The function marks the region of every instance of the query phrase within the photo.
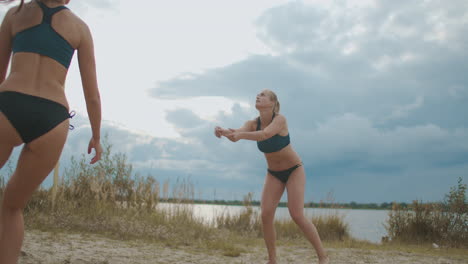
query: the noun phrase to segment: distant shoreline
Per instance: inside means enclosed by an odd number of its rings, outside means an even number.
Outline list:
[[[304,204],[304,208],[330,209],[348,209],[371,210],[391,210],[394,203],[383,203],[379,204],[373,203],[353,203],[355,202],[347,203],[318,203],[308,202]],[[182,203],[201,204],[212,205],[235,206],[246,206],[245,202],[238,200],[193,200],[185,201],[178,199],[169,198],[160,200],[160,202],[171,203]],[[252,201],[248,203],[251,206],[260,207],[260,201]],[[396,203],[402,208],[408,208],[409,204],[405,203]],[[287,202],[280,202],[278,207],[287,207]]]

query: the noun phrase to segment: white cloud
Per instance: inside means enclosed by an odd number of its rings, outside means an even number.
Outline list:
[[[410,112],[423,106],[424,102],[424,98],[422,96],[418,96],[413,103],[405,105],[395,107],[395,108],[392,112],[388,118],[389,119],[397,119],[404,118],[408,116],[409,116]]]
[[[433,1],[429,4],[390,2],[369,2],[361,9],[349,9],[339,1],[329,1],[324,7],[297,1],[267,10],[257,21],[259,38],[275,51],[275,56],[266,55],[252,56],[233,64],[217,68],[195,75],[189,80],[175,78],[161,82],[151,93],[159,98],[172,97],[190,98],[210,95],[223,96],[243,102],[248,101],[260,87],[267,87],[277,92],[282,105],[282,111],[288,119],[293,144],[311,169],[317,173],[331,177],[330,181],[338,183],[348,174],[364,180],[372,176],[390,182],[413,173],[415,181],[430,169],[441,172],[445,169],[451,179],[461,175],[459,168],[466,166],[468,147],[464,142],[468,142],[468,120],[461,113],[466,112],[467,100],[460,96],[468,80],[462,69],[467,67],[467,51],[455,48],[463,43],[468,27],[461,29],[468,14],[466,2],[456,1],[457,8],[443,6],[441,1]],[[423,38],[435,28],[429,18],[431,13],[441,11],[452,16],[442,15],[439,22],[454,25],[446,31],[452,41],[435,45]],[[433,186],[426,185],[428,197],[436,192]],[[432,173],[432,179],[426,182],[434,182],[438,176]]]

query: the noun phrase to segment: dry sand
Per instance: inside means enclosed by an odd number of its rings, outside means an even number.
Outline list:
[[[246,252],[237,257],[224,257],[221,252],[208,253],[206,251],[188,247],[170,248],[160,244],[151,244],[141,241],[123,241],[110,239],[97,235],[84,235],[61,233],[53,233],[27,230],[19,264],[34,264],[38,263],[47,264],[51,263],[58,264],[83,264],[98,263],[103,264],[138,263],[147,264],[151,263],[160,264],[178,264],[201,263],[213,264],[230,263],[244,264],[257,263],[264,264],[266,251],[262,246],[246,249]],[[437,257],[419,254],[384,250],[386,251],[355,249],[339,249],[327,248],[331,259],[331,264],[366,264],[374,263],[379,264],[383,263],[414,264],[468,264],[468,257]],[[304,248],[280,246],[278,250],[279,264],[293,264],[318,263],[309,246],[305,245]]]

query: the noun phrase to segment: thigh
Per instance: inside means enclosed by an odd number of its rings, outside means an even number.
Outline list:
[[[261,199],[261,209],[264,210],[275,208],[276,208],[284,192],[285,188],[285,184],[273,176],[271,174],[267,173]]]
[[[15,129],[10,123],[8,119],[5,116],[0,109],[0,167],[1,169],[8,159],[14,147],[20,145],[22,141],[19,135]]]
[[[16,169],[7,186],[4,196],[4,204],[11,207],[18,208],[24,208],[33,193],[53,169],[60,157],[68,132],[68,119],[44,135],[24,146],[20,155]]]
[[[292,172],[290,176],[286,185],[287,190],[288,202],[288,207],[290,211],[293,210],[293,211],[298,210],[303,210],[304,206],[305,179],[305,171],[303,166],[300,166]]]

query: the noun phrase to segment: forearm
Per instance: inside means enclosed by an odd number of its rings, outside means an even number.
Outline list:
[[[239,132],[239,137],[240,139],[256,141],[262,141],[267,139],[268,138],[264,131],[254,131],[252,132]]]
[[[4,54],[0,55],[0,84],[3,83],[6,78],[7,73],[8,69],[8,67],[10,59],[10,54]]]
[[[240,127],[242,128],[235,129],[231,128],[227,129],[222,129],[221,133],[222,133],[223,136],[228,135],[232,133],[235,133],[248,132],[244,127]]]
[[[97,140],[100,140],[101,119],[101,104],[100,99],[101,98],[97,97],[96,98],[88,100],[87,103],[87,110],[91,126],[92,132],[92,137]]]

